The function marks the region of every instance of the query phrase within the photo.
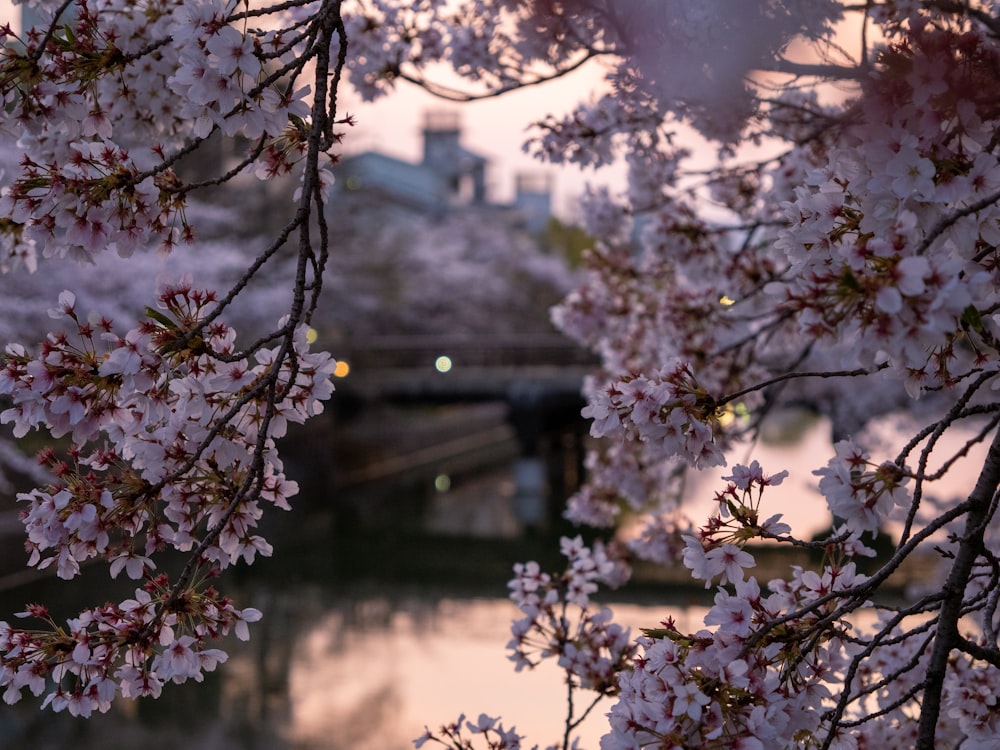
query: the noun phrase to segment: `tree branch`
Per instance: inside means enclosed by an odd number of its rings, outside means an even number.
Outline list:
[[[971,204],[940,220],[927,234],[917,249],[915,254],[920,255],[925,254],[936,239],[960,219],[975,213],[1000,201],[1000,191],[997,191]]]
[[[1000,482],[1000,430],[995,435],[977,482],[967,501],[968,509],[964,533],[950,573],[943,590],[945,597],[940,611],[938,628],[924,684],[916,750],[933,750],[937,723],[941,710],[942,693],[951,651],[960,645],[962,638],[958,631],[965,590],[976,559],[983,545],[984,532],[995,509],[995,495]]]
[[[873,370],[858,368],[853,370],[835,371],[824,371],[789,373],[779,376],[770,379],[727,395],[721,398],[716,402],[716,406],[722,406],[745,395],[765,388],[778,383],[793,379],[813,377],[818,378],[853,377],[873,374],[889,366],[884,363]]]
[[[831,64],[818,64],[798,63],[779,58],[771,65],[758,65],[755,69],[765,72],[773,72],[789,74],[799,77],[810,77],[837,80],[861,80],[863,73],[863,68],[859,66],[853,67]]]
[[[956,641],[956,648],[968,654],[975,659],[987,662],[1000,669],[1000,649],[984,647],[960,635]]]
[[[433,96],[449,101],[465,103],[499,97],[512,92],[547,83],[562,77],[578,69],[590,60],[603,55],[614,54],[608,51],[598,50],[588,50],[587,54],[577,61],[546,75],[540,75],[530,80],[517,82],[494,90],[478,94],[471,93],[433,82],[414,74],[410,74],[398,68],[395,72],[397,77],[422,88]]]

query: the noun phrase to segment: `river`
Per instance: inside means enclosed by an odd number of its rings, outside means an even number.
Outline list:
[[[275,558],[241,572],[223,588],[243,605],[263,609],[265,618],[251,627],[250,642],[228,641],[231,658],[201,684],[167,685],[160,700],[119,701],[108,714],[84,719],[38,710],[35,698],[0,711],[0,748],[43,750],[103,750],[110,747],[169,750],[404,750],[425,728],[453,721],[461,712],[474,719],[482,712],[500,716],[542,747],[561,738],[565,694],[560,671],[552,665],[518,675],[506,658],[505,645],[516,609],[505,597],[506,570],[517,555],[530,556],[532,542],[438,537],[340,540],[338,545],[313,517],[308,536],[286,537],[277,544]],[[668,590],[645,590],[638,602],[634,593],[608,604],[633,626],[654,626],[669,613],[679,618],[680,626],[698,628],[701,607],[650,603],[657,599],[676,599]],[[49,581],[4,592],[0,600],[5,612],[17,611],[25,601],[37,598],[69,612],[101,578],[95,568],[70,592]],[[581,730],[585,748],[597,748],[605,705],[596,710]]]
[[[34,699],[0,711],[0,749],[85,750],[113,747],[160,750],[404,750],[428,726],[452,722],[461,712],[473,719],[482,712],[500,716],[527,737],[526,747],[551,744],[561,739],[566,699],[561,672],[552,665],[529,673],[516,674],[504,651],[515,609],[505,596],[513,562],[540,558],[548,570],[560,565],[555,539],[518,533],[511,459],[504,464],[453,476],[432,470],[422,478],[354,488],[355,501],[382,508],[373,518],[355,512],[352,525],[344,526],[342,507],[333,508],[327,497],[315,497],[280,520],[267,534],[275,547],[274,558],[231,571],[219,586],[242,606],[254,606],[265,612],[265,619],[252,626],[250,643],[228,642],[231,659],[199,684],[168,685],[159,701],[119,702],[110,713],[86,720],[39,710]],[[604,601],[631,627],[656,626],[666,615],[673,615],[682,629],[698,629],[706,601],[697,590],[686,594],[667,582],[610,593]],[[0,616],[7,617],[30,601],[43,601],[62,617],[71,615],[99,589],[105,598],[128,597],[135,584],[118,582],[110,590],[105,572],[95,567],[68,586],[48,578],[0,591]],[[813,422],[790,443],[760,446],[765,470],[814,466],[829,453],[828,425]],[[774,512],[790,509],[796,530],[807,534],[828,522],[811,474],[801,471],[779,489],[790,501],[774,500]],[[597,748],[608,703],[597,708],[581,729],[582,748]],[[691,487],[708,511],[718,479],[706,477]]]

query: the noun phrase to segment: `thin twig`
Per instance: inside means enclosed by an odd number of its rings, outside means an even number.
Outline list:
[[[853,377],[871,375],[889,366],[884,363],[873,370],[866,368],[857,368],[853,370],[798,372],[787,373],[753,385],[722,397],[716,401],[716,406],[722,406],[734,400],[753,392],[761,390],[775,384],[790,380],[804,378],[818,378]]]

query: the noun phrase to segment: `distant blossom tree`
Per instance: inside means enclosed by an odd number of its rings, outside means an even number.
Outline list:
[[[565,257],[553,248],[540,247],[537,239],[511,226],[511,220],[471,208],[437,221],[415,215],[403,221],[370,222],[364,209],[340,220],[346,251],[330,258],[326,291],[333,303],[320,309],[314,319],[319,327],[341,332],[344,337],[362,341],[367,335],[402,334],[489,335],[520,334],[551,330],[547,312],[574,286],[574,276]]]
[[[125,334],[80,312],[68,292],[53,311],[70,329],[50,334],[39,353],[11,345],[0,387],[13,403],[4,416],[20,434],[37,425],[75,441],[68,457],[45,453],[53,484],[24,496],[32,561],[70,577],[91,556],[145,582],[132,599],[91,609],[61,626],[38,604],[23,612],[47,627],[3,626],[1,682],[11,703],[26,689],[79,715],[105,709],[116,696],[158,695],[164,682],[197,678],[225,657],[212,640],[257,618],[203,583],[202,574],[268,550],[253,530],[262,500],[283,507],[290,493],[271,443],[286,421],[304,419],[328,393],[329,358],[307,352],[303,337],[334,231],[323,222],[321,157],[334,152],[345,120],[335,108],[342,77],[372,99],[405,80],[453,101],[496,96],[566,75],[598,57],[606,67],[607,89],[565,116],[544,115],[527,147],[543,159],[596,168],[624,158],[630,181],[623,195],[593,188],[583,198],[588,231],[599,240],[588,257],[588,280],[554,312],[558,325],[602,356],[603,368],[586,386],[593,436],[603,439],[590,457],[590,480],[566,510],[571,520],[612,530],[629,515],[647,519],[641,535],[591,546],[563,539],[564,573],[519,563],[510,589],[524,616],[514,623],[510,651],[518,670],[554,658],[565,673],[569,698],[562,748],[575,747],[578,723],[604,698],[613,697],[603,748],[849,748],[881,746],[993,748],[1000,733],[1000,545],[994,520],[1000,483],[999,327],[1000,7],[995,2],[660,0],[458,0],[254,3],[78,1],[72,19],[9,38],[0,78],[6,132],[18,134],[25,158],[3,195],[8,264],[177,245],[190,231],[183,204],[192,191],[170,168],[217,130],[254,144],[237,171],[302,175],[294,219],[248,271],[251,276],[295,234],[300,264],[288,317],[270,338],[238,349],[221,317],[243,285],[218,300],[186,283],[167,285],[146,320]],[[685,517],[682,475],[686,469],[718,466],[786,399],[807,400],[829,411],[838,437],[832,457],[814,472],[837,526],[819,542],[797,538],[770,498],[785,468],[735,464],[716,497],[719,511],[709,520]],[[684,565],[717,594],[701,630],[686,634],[669,617],[636,640],[591,600],[599,586],[623,583],[631,557]],[[518,733],[487,714],[424,733],[416,746],[520,748]],[[901,605],[877,596],[905,561],[929,553],[942,561],[942,583]],[[768,582],[753,577],[755,539],[819,552],[823,562]],[[874,418],[910,405],[919,424],[892,449],[867,444],[863,427]],[[977,481],[965,498],[934,496],[935,487],[976,446],[985,450]],[[675,130],[690,125],[720,148],[717,167],[695,172]],[[857,571],[872,536],[890,520],[897,524],[893,550],[868,576]],[[153,560],[169,546],[191,555],[179,579],[157,575]],[[434,81],[441,62],[469,81],[467,92]],[[35,3],[55,17],[71,3]],[[573,708],[582,690],[594,695],[582,712]],[[948,453],[943,438],[967,435]]]

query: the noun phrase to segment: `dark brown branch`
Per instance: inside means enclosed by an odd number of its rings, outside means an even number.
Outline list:
[[[801,77],[819,78],[829,80],[861,80],[863,73],[863,68],[859,66],[851,67],[833,64],[819,64],[797,63],[782,59],[776,59],[773,65],[760,65],[755,68],[763,72],[774,72],[788,74]]]
[[[997,191],[967,206],[940,220],[928,233],[917,249],[915,254],[920,255],[925,254],[936,239],[960,219],[975,213],[1000,201],[1000,191]]]
[[[966,653],[975,659],[987,662],[1000,669],[1000,651],[996,648],[988,648],[980,645],[962,636],[958,636],[956,643],[956,648]]]
[[[834,371],[798,372],[784,374],[756,384],[727,395],[721,398],[716,402],[716,406],[722,406],[745,395],[784,381],[801,378],[820,378],[853,377],[873,374],[889,366],[884,363],[873,370],[859,368],[852,370]]]
[[[865,649],[853,656],[843,680],[845,687],[851,685],[863,663],[868,660],[877,648],[902,643],[908,637],[928,629],[933,625],[933,621],[923,624],[917,629],[896,638],[885,638],[888,634],[908,617],[925,610],[928,605],[940,599],[940,594],[935,594],[914,606],[899,612],[883,625],[882,629],[872,637]],[[884,676],[883,680],[852,697],[848,689],[844,690],[835,708],[824,717],[831,723],[831,730],[827,735],[820,750],[828,750],[836,736],[836,728],[852,726],[852,723],[841,721],[850,703],[888,684],[899,675],[916,667],[923,651],[932,636],[929,636],[922,648],[917,650],[909,662],[896,670],[895,677]],[[919,692],[919,686],[914,688],[914,692]],[[864,723],[860,721],[854,724]]]
[[[769,621],[747,638],[742,651],[743,655],[748,653],[775,628],[781,625],[801,618],[813,612],[832,600],[839,599],[847,601],[825,617],[830,620],[838,618],[860,607],[875,590],[896,571],[901,564],[921,543],[951,522],[966,513],[968,509],[968,500],[949,509],[938,516],[903,546],[897,549],[891,558],[877,571],[863,582],[847,589],[833,591],[819,597],[807,604]],[[936,594],[930,600],[942,595]]]
[[[463,103],[499,97],[511,92],[547,83],[562,77],[578,69],[590,60],[600,56],[613,53],[600,50],[588,50],[587,54],[577,61],[556,70],[552,74],[541,75],[526,81],[521,81],[493,90],[482,93],[472,93],[435,83],[419,76],[400,70],[395,71],[397,77],[422,88],[433,96],[450,101]]]
[[[961,637],[958,631],[958,622],[961,615],[965,590],[976,559],[982,549],[985,530],[995,509],[994,504],[997,488],[1000,484],[1000,430],[995,435],[976,484],[967,501],[968,511],[964,532],[943,592],[945,596],[939,615],[939,624],[925,679],[916,750],[934,750],[937,723],[942,707],[942,694],[950,653],[958,646]]]
[[[271,15],[294,8],[304,6],[310,4],[314,0],[288,0],[288,1],[273,5],[261,8],[251,9],[234,13],[227,18],[227,23],[232,23],[239,20],[262,17]]]
[[[342,24],[340,16],[340,0],[325,3],[320,12],[320,31],[317,35],[316,67],[314,76],[315,96],[313,103],[311,127],[307,144],[302,192],[295,218],[286,226],[283,236],[268,249],[272,254],[296,228],[299,233],[299,255],[293,297],[287,321],[282,330],[282,340],[267,375],[245,394],[215,425],[181,471],[161,481],[161,485],[180,476],[194,465],[213,439],[236,415],[243,405],[264,392],[265,406],[254,447],[253,458],[246,477],[231,499],[222,515],[206,531],[171,588],[169,596],[159,605],[153,618],[144,628],[146,634],[152,633],[164,616],[179,599],[203,563],[203,555],[219,536],[233,515],[247,500],[258,497],[263,487],[269,428],[277,410],[279,381],[283,368],[288,367],[288,388],[293,388],[298,375],[298,363],[294,348],[295,329],[303,318],[309,261],[314,255],[309,233],[311,207],[320,187],[319,172],[319,158],[328,121],[327,103],[330,68],[329,47],[337,25]],[[263,263],[270,254],[266,251],[257,261],[256,267]],[[249,274],[243,280],[244,285],[249,278]]]
[[[76,0],[63,0],[60,6],[55,10],[52,21],[47,28],[43,37],[37,47],[29,58],[33,65],[38,65],[50,40],[54,37],[56,30],[60,25],[59,21],[63,14],[64,14]]]
[[[1000,416],[994,416],[976,435],[968,439],[962,447],[946,460],[942,464],[938,470],[929,474],[918,475],[918,480],[923,481],[936,481],[944,477],[953,465],[962,458],[967,457],[971,448],[983,442],[986,438],[1000,422]],[[986,413],[994,413],[1000,409],[1000,404],[985,404],[964,411],[959,414],[959,418]]]
[[[993,374],[989,373],[982,373],[966,390],[949,411],[948,415],[934,425],[928,444],[922,452],[918,464],[918,477],[923,476],[926,471],[926,466],[929,459],[930,451],[947,428],[957,419],[957,415],[962,412],[975,393]],[[908,539],[922,496],[922,480],[918,480],[900,539],[899,546],[903,545]],[[900,453],[896,461],[896,466],[903,466],[907,455],[920,441],[911,440]]]

